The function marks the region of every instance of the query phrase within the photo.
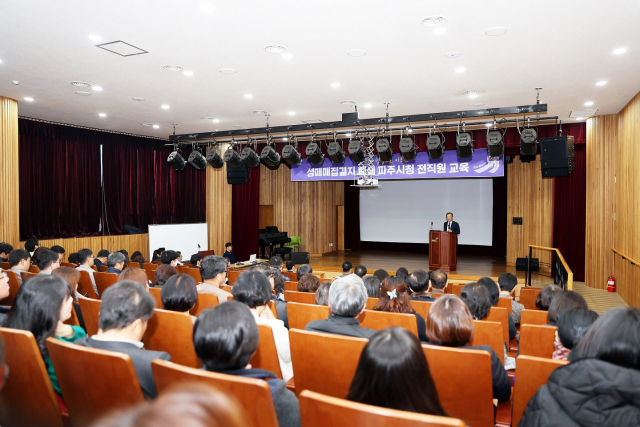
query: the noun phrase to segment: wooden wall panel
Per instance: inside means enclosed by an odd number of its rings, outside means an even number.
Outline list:
[[[18,141],[18,102],[12,99],[0,97],[0,181],[2,185],[2,191],[0,197],[0,242],[7,242],[16,248],[19,247],[19,204]]]
[[[515,265],[516,258],[528,256],[528,244],[551,247],[553,231],[553,179],[543,179],[540,168],[540,160],[538,156],[535,161],[528,163],[522,163],[517,157],[507,168],[507,265]],[[547,251],[534,250],[533,257],[539,258],[541,271],[550,273],[551,254]],[[522,217],[524,225],[513,225],[512,217]]]
[[[225,243],[231,241],[232,233],[232,196],[231,185],[227,184],[226,165],[221,169],[214,169],[210,167],[206,168],[207,179],[206,190],[206,220],[208,224],[209,234],[209,250],[214,250],[217,255],[221,255],[225,252],[224,247]],[[220,153],[224,153],[228,144],[219,145]],[[238,213],[236,217],[241,218],[241,213]]]
[[[148,246],[148,234],[139,234],[135,235],[103,236],[80,238],[55,239],[39,240],[41,246],[50,247],[56,245],[62,246],[65,250],[64,262],[71,253],[87,248],[92,250],[95,256],[99,250],[104,249],[114,252],[122,249],[127,250],[130,256],[136,251],[142,252],[144,257],[148,258],[149,251]],[[24,242],[20,242],[19,246],[14,245],[14,248],[24,248]]]
[[[336,241],[337,231],[337,213],[336,206],[344,204],[343,181],[292,182],[290,178],[291,172],[287,167],[281,166],[278,170],[272,171],[261,164],[260,179],[260,205],[274,205],[275,224],[282,231],[287,231],[289,236],[296,235],[301,237],[303,245],[303,251],[315,254],[322,254],[336,250],[338,242]]]

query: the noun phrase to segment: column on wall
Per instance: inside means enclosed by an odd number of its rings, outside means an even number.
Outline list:
[[[0,199],[0,241],[11,244],[15,248],[19,247],[19,184],[18,161],[18,104],[16,100],[0,96],[0,181],[2,188],[2,195]]]
[[[210,167],[206,167],[206,220],[208,224],[208,240],[209,250],[214,250],[217,255],[223,255],[225,242],[231,242],[232,232],[232,186],[227,183],[226,162],[222,169],[214,169]],[[222,155],[229,144],[222,144],[217,147]]]

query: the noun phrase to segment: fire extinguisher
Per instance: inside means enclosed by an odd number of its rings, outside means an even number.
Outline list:
[[[607,288],[608,292],[615,292],[616,290],[616,285],[614,276],[610,275],[612,276],[609,276],[607,284]]]

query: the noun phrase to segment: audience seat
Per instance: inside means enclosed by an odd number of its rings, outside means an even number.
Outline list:
[[[118,278],[118,274],[112,273],[106,273],[96,272],[94,274],[94,278],[99,295],[102,296],[108,287],[116,283]]]
[[[3,271],[7,274],[9,283],[9,296],[4,299],[0,301],[0,305],[7,306],[12,306],[16,295],[20,286],[20,281],[19,283],[17,275],[14,271],[8,270]]]
[[[190,310],[190,314],[197,317],[203,311],[207,309],[219,305],[219,300],[217,295],[209,293],[198,293],[198,298],[196,303],[192,309]]]
[[[503,339],[506,343],[510,343],[509,333],[509,329],[508,314],[506,309],[501,307],[493,306],[490,310],[487,316],[484,320],[488,321],[497,322],[501,323],[503,330]]]
[[[5,362],[9,369],[9,375],[4,386],[0,392],[0,426],[28,426],[32,427],[47,426],[63,427],[61,411],[56,395],[51,385],[44,362],[39,351],[35,338],[31,332],[6,328],[0,328],[0,333],[6,349]]]
[[[40,273],[32,272],[20,272],[22,280],[23,283],[30,278],[38,275]]]
[[[77,266],[75,264],[67,262],[61,262],[60,265],[66,267],[74,268],[74,270]]]
[[[232,293],[232,286],[225,285],[221,285],[220,288],[221,289],[227,292]]]
[[[448,294],[444,293],[433,293],[432,296],[433,296],[435,300],[436,299],[440,298]]]
[[[379,298],[369,297],[368,299],[367,297],[365,308],[367,310],[372,310],[379,300]]]
[[[512,425],[517,426],[521,419],[530,400],[536,393],[539,387],[547,383],[548,378],[555,369],[569,363],[568,361],[564,361],[521,355],[517,358],[516,365],[515,384],[513,397],[512,420]]]
[[[40,269],[35,265],[31,265],[29,269],[29,272],[38,274],[40,271]]]
[[[80,324],[75,305],[72,306],[71,314],[70,318],[63,322],[64,324],[76,326],[81,326]]]
[[[261,369],[272,372],[278,376],[278,378],[283,379],[280,367],[275,341],[271,327],[267,325],[258,324],[259,337],[260,337],[258,349],[251,358],[249,362],[253,368]]]
[[[546,358],[551,358],[554,351],[555,334],[558,327],[549,326],[531,325],[521,325],[520,334],[520,338],[519,355]]]
[[[328,319],[330,312],[329,306],[323,306],[312,304],[306,304],[290,302],[287,305],[287,314],[289,326],[290,329],[304,329],[308,323],[312,321]]]
[[[451,283],[453,284],[449,284],[452,288],[452,289],[451,293],[459,297],[462,289],[465,285],[463,284],[455,284]]]
[[[83,298],[78,298],[78,300],[81,310],[86,329],[87,335],[90,336],[97,334],[99,327],[99,316],[101,301],[97,299]]]
[[[278,319],[278,315],[276,305],[274,301],[272,300],[271,299],[268,303],[268,305],[273,314],[276,319]]]
[[[298,282],[296,281],[287,281],[289,282],[285,282],[285,290],[288,291],[298,291]]]
[[[411,305],[418,314],[426,321],[427,316],[430,308],[433,303],[434,302],[425,301],[411,300]]]
[[[163,309],[162,299],[161,298],[161,294],[162,288],[153,287],[149,287],[149,292],[154,299],[156,304],[156,308],[161,309]]]
[[[146,349],[160,351],[164,351],[170,354],[173,362],[186,366],[198,368],[202,365],[196,355],[192,339],[193,333],[193,324],[189,314],[159,309],[154,309],[154,315],[148,320],[147,329],[143,338],[144,345]]]
[[[143,263],[143,268],[147,274],[148,280],[150,280],[155,286],[155,271],[158,267],[158,265],[151,263]]]
[[[82,295],[92,299],[99,299],[98,295],[97,295],[93,286],[89,272],[81,270],[77,270],[80,272],[80,278],[78,284],[78,292]]]
[[[126,408],[144,400],[135,370],[129,356],[122,353],[100,350],[76,345],[53,338],[47,338],[47,345],[50,355],[70,417],[71,425],[76,426],[86,426],[112,410]]]
[[[8,270],[12,267],[10,267],[10,263],[8,262],[1,262],[1,268],[4,270]]]
[[[285,301],[290,302],[294,302],[308,304],[315,304],[315,293],[304,292],[290,291],[284,291],[284,297]]]
[[[368,340],[364,338],[359,338],[292,329],[289,332],[290,345],[296,392],[298,395],[303,390],[308,390],[340,398],[346,398],[351,383],[357,367],[361,352]]]
[[[177,271],[182,274],[186,274],[192,277],[193,277],[197,284],[198,283],[202,283],[202,279],[200,269],[198,268],[194,268],[183,266],[178,266]]]
[[[504,346],[502,336],[502,326],[499,322],[481,321],[474,321],[474,330],[472,339],[469,343],[470,346],[489,345],[496,354],[504,366],[505,361],[504,358]]]
[[[460,418],[469,426],[494,426],[494,413],[492,383],[491,360],[490,354],[486,351],[434,346],[422,344],[429,365],[431,374],[435,384],[441,404],[445,410],[450,416]]]
[[[273,400],[268,383],[264,380],[241,377],[210,372],[186,367],[170,362],[157,359],[152,362],[152,368],[158,392],[161,394],[170,387],[176,384],[187,382],[197,382],[212,386],[226,394],[235,397],[243,409],[250,426],[263,427],[279,427]]]
[[[501,298],[503,297],[499,298],[497,303],[496,305],[497,307],[501,307],[506,309],[509,315],[512,315],[512,305],[511,301],[513,301],[509,298]]]
[[[99,272],[105,272],[108,268],[108,266],[103,264],[99,266]]]
[[[465,427],[464,422],[458,419],[390,409],[353,402],[305,390],[299,395],[299,401],[302,425],[306,427],[347,426],[407,427],[420,426],[442,427],[447,426]]]
[[[549,323],[548,316],[548,311],[538,310],[532,310],[524,309],[521,313],[521,320],[520,324],[522,325],[526,324],[533,325],[546,325]]]
[[[411,332],[418,337],[417,321],[415,315],[411,314],[394,313],[381,311],[366,310],[357,317],[360,322],[360,326],[371,329],[378,330],[382,330],[391,327],[401,327]]]
[[[536,310],[535,301],[541,289],[537,287],[521,287],[520,292],[519,302],[524,305],[524,308],[530,310]]]
[[[228,273],[228,283],[231,287],[233,285],[241,273],[245,271],[246,270],[229,270]]]
[[[290,281],[296,281],[298,280],[297,275],[297,273],[293,272],[289,272],[283,271],[282,274],[290,279]]]

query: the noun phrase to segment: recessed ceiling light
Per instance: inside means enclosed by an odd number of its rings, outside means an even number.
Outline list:
[[[455,52],[455,51],[453,52],[449,52],[444,55],[447,58],[456,58],[461,56],[461,53],[459,52]]]
[[[264,48],[264,49],[266,52],[274,54],[280,54],[285,52],[286,50],[287,49],[283,46],[279,45],[269,45]]]
[[[347,51],[347,55],[351,57],[361,57],[366,55],[366,51],[362,49],[354,49]]]
[[[613,54],[620,55],[618,54],[623,54],[627,52],[627,48],[625,47],[620,47],[622,48],[618,48],[613,51]]]
[[[11,82],[15,85],[19,85],[20,83],[20,81],[14,80]]]
[[[215,129],[216,132],[220,130],[216,129]]]
[[[474,99],[478,97],[478,90],[468,90],[463,92],[463,95],[466,95],[470,97],[468,98]]]
[[[133,97],[132,100],[140,102],[145,101],[145,98],[137,97]]]
[[[90,40],[96,42],[100,42],[102,39],[102,37],[98,35],[89,35]]]
[[[433,28],[433,34],[437,35],[441,35],[446,33],[447,29],[443,27]]]
[[[463,73],[467,70],[463,67],[459,67],[454,70],[457,73]]]
[[[214,118],[212,121],[214,122],[212,123],[219,123],[219,119]]]
[[[164,66],[163,65],[163,69],[169,71],[183,71],[183,67],[178,65],[169,64]]]
[[[107,116],[106,113],[99,113],[98,116],[103,118]]]
[[[71,84],[77,87],[89,87],[92,85],[86,82],[78,81],[75,81],[71,82]]]
[[[577,117],[576,120],[579,121],[583,120],[585,118],[581,117]]]
[[[186,76],[191,76],[193,75],[193,71],[185,71],[182,73]]]
[[[154,129],[158,129],[160,126],[156,124],[152,124],[154,125],[152,126]]]
[[[472,105],[475,107],[481,107],[485,105],[484,103],[477,103]]]
[[[472,93],[474,94],[470,94],[469,97],[469,98],[474,99],[478,97],[478,94],[476,93]]]
[[[263,110],[254,110],[253,113],[255,114],[262,115],[267,114],[267,111]]]
[[[294,116],[296,113],[294,111],[290,111],[288,114],[291,116]]]
[[[97,92],[98,92],[102,91],[102,87],[98,86],[92,86],[92,89]]]
[[[340,104],[345,105],[351,106],[356,105],[356,102],[352,100],[344,100],[340,102]]]
[[[283,141],[288,141],[288,138],[287,137],[283,137],[282,140]]]
[[[506,33],[509,30],[505,27],[501,26],[495,26],[497,27],[492,27],[485,30],[485,35],[490,36],[500,36]]]
[[[75,94],[81,96],[91,96],[91,93],[86,91],[76,91]]]
[[[331,83],[331,87],[336,88],[340,87],[340,83],[336,82],[332,82],[334,83]]]
[[[219,70],[220,73],[229,75],[238,73],[236,69],[228,68],[224,68]]]
[[[31,97],[24,97],[24,100],[28,102],[31,102],[35,100]]]
[[[284,53],[283,55],[282,53],[282,58],[286,60],[289,60],[293,58],[293,55],[290,53]]]
[[[253,97],[253,95],[251,94],[245,94],[244,97],[246,99],[252,99]]]
[[[169,105],[165,104],[164,104],[160,107],[163,109],[169,109],[170,107]]]
[[[426,18],[422,20],[422,25],[430,27],[443,25],[447,22],[447,18],[443,16],[434,15]]]
[[[372,104],[368,103],[363,106],[366,108],[371,108],[372,106]]]
[[[149,127],[154,125],[151,123],[141,123],[142,126],[147,126]]]
[[[201,10],[207,13],[210,13],[214,11],[215,9],[213,5],[206,3],[204,3],[200,5]]]
[[[592,101],[588,101],[584,103],[584,106],[591,106],[595,103]]]
[[[603,86],[607,84],[607,81],[601,80],[603,81],[599,81],[595,84],[598,86]]]

